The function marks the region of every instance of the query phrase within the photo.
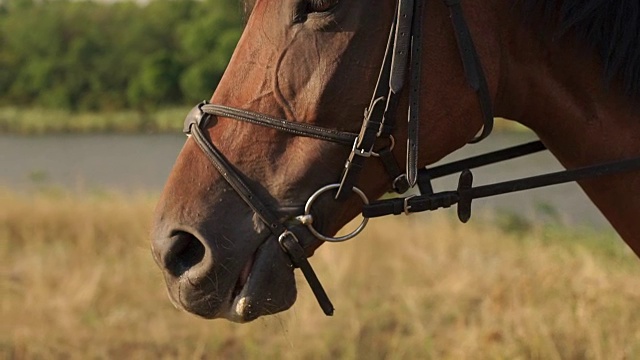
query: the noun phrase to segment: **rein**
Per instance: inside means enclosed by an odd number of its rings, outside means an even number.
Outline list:
[[[535,153],[546,149],[542,142],[537,141],[431,168],[418,169],[419,102],[422,16],[424,12],[422,0],[399,0],[391,27],[383,62],[375,89],[369,106],[365,111],[363,124],[358,134],[270,117],[259,113],[203,102],[192,109],[186,118],[183,131],[193,139],[227,182],[268,228],[295,266],[301,269],[324,313],[332,316],[334,308],[309,262],[303,245],[299,239],[301,230],[323,241],[338,242],[353,238],[363,230],[369,218],[389,215],[408,214],[445,208],[457,204],[458,217],[463,222],[470,220],[472,200],[480,198],[640,169],[640,158],[634,158],[472,188],[473,177],[471,169]],[[302,215],[285,209],[272,209],[247,185],[242,176],[206,136],[204,130],[212,116],[229,118],[283,131],[294,135],[314,138],[352,147],[339,182],[322,187],[309,197]],[[484,124],[480,134],[470,142],[475,143],[487,137],[493,129],[493,119],[491,99],[484,73],[461,7],[461,0],[442,0],[449,9],[467,83],[477,94]],[[337,188],[335,199],[340,202],[355,193],[363,202],[363,221],[355,231],[342,237],[328,237],[313,227],[312,205],[320,195]],[[389,176],[390,188],[400,194],[417,185],[420,195],[369,202],[365,194],[355,185],[365,160],[370,157],[379,158]],[[403,171],[392,153],[395,141],[393,137],[399,94],[403,91],[407,74],[409,79],[409,96],[407,154]],[[434,193],[431,184],[432,179],[461,172],[457,190]],[[296,220],[281,221],[281,213],[291,214]],[[381,149],[374,149],[378,143],[386,143]]]

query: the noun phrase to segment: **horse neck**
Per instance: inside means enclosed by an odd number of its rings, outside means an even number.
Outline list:
[[[605,84],[601,65],[592,51],[581,42],[573,41],[571,33],[559,39],[545,38],[523,25],[512,22],[510,28],[505,28],[501,66],[502,86],[496,106],[497,115],[516,120],[534,131],[563,165],[569,168],[640,156],[640,112],[631,99],[622,93],[617,83]],[[640,188],[640,171],[578,182],[585,192],[636,254],[640,255],[640,234],[637,230],[637,216],[640,212],[640,196],[634,189]]]

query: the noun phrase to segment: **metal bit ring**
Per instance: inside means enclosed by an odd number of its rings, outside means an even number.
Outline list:
[[[323,193],[333,189],[339,188],[341,184],[331,184],[323,187],[318,190],[308,199],[306,205],[305,203],[304,215],[297,217],[309,230],[316,238],[329,242],[342,242],[351,239],[359,234],[365,227],[369,219],[368,218],[364,218],[358,227],[352,232],[346,235],[338,237],[332,237],[324,235],[317,231],[313,226],[313,218],[311,214],[311,209],[313,204]],[[353,191],[359,196],[364,204],[369,204],[369,200],[362,190],[356,187],[352,187]]]

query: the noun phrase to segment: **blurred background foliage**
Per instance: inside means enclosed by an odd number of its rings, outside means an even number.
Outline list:
[[[109,3],[90,1],[54,0],[0,0],[0,106],[22,106],[63,109],[74,111],[110,111],[127,109],[146,111],[164,107],[192,104],[210,96],[222,74],[241,33],[244,19],[240,0],[153,0],[144,4],[131,1]]]

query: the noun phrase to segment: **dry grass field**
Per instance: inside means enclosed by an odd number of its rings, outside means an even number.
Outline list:
[[[640,262],[613,234],[539,226],[509,226],[499,222],[487,222],[477,215],[471,224],[461,225],[448,213],[373,221],[363,236],[349,243],[324,246],[312,260],[337,308],[334,318],[324,318],[302,280],[298,303],[290,311],[245,325],[199,319],[174,309],[168,301],[161,276],[149,253],[148,230],[155,197],[106,194],[77,195],[53,191],[22,195],[0,190],[0,358],[15,359],[465,359],[640,359]]]

